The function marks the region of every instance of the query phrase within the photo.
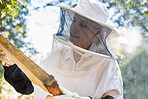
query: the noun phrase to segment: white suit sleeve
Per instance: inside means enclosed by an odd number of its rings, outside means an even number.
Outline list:
[[[46,96],[50,94],[39,87],[40,86],[34,85],[34,90],[35,88],[34,93],[34,99],[46,99]]]
[[[121,73],[119,68],[117,68],[117,69],[113,74],[107,83],[105,87],[105,94],[102,96],[106,96],[109,95],[115,98],[116,99],[123,99],[123,85],[122,80]]]

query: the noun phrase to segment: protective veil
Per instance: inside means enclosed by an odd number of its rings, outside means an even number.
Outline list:
[[[101,99],[102,95],[103,95],[109,92],[116,99],[123,99],[122,79],[121,77],[120,70],[118,64],[115,59],[116,58],[115,54],[115,50],[116,42],[118,35],[115,30],[114,30],[103,24],[96,22],[92,20],[88,17],[86,17],[67,8],[61,7],[61,17],[60,21],[61,21],[59,29],[57,34],[52,37],[54,37],[52,50],[51,54],[48,58],[41,62],[41,67],[48,73],[54,75],[55,78],[58,82],[58,84],[67,89],[73,92],[77,92],[79,95],[84,96],[90,96],[94,98],[92,99]],[[75,43],[77,42],[84,44],[83,43],[83,39],[81,40],[77,39],[81,36],[81,32],[83,37],[87,38],[89,47],[88,49],[80,47],[80,46]],[[35,99],[40,99],[47,96],[45,95],[48,94],[38,88],[36,89],[35,90]],[[96,32],[99,28],[101,29],[99,33],[95,34]],[[86,31],[90,33],[92,35],[87,35]],[[76,20],[78,24],[75,24]],[[91,45],[89,42],[90,39]],[[74,39],[71,37],[75,37]]]

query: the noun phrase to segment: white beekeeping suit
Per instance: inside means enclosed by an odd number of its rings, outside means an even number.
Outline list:
[[[40,66],[48,73],[53,75],[58,82],[59,85],[69,90],[69,91],[78,93],[80,97],[85,97],[89,96],[95,99],[100,99],[108,95],[112,96],[115,99],[123,99],[123,88],[122,79],[119,67],[117,61],[116,63],[115,49],[117,41],[118,34],[115,30],[108,26],[106,24],[109,14],[107,9],[104,5],[99,2],[91,0],[80,0],[78,4],[75,8],[69,8],[64,6],[60,6],[61,10],[61,21],[58,33],[53,35],[54,39],[53,41],[53,45],[51,54],[45,60],[41,62]],[[48,93],[39,88],[35,87],[35,99],[44,99]]]

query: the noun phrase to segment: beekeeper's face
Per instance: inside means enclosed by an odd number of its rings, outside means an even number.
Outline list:
[[[73,21],[70,27],[70,40],[73,44],[85,49],[89,49],[90,45],[91,45],[93,40],[100,31],[101,33],[100,29],[99,31],[92,26],[94,26],[91,21],[77,14],[75,14],[73,20]]]

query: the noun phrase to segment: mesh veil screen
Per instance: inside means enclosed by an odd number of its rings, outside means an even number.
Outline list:
[[[77,46],[81,47],[85,41],[88,41],[88,45],[90,45],[88,49],[86,47],[85,49],[98,53],[110,56],[112,56],[112,55],[109,51],[107,46],[106,41],[107,36],[111,33],[112,30],[107,27],[103,26],[100,24],[88,19],[89,18],[87,18],[72,11],[67,9],[61,8],[60,15],[60,24],[59,29],[56,35],[58,37],[63,40],[67,42],[70,42]],[[97,33],[99,29],[99,31],[101,32]],[[85,39],[80,39],[80,38],[84,38]],[[80,44],[77,44],[78,43]]]

